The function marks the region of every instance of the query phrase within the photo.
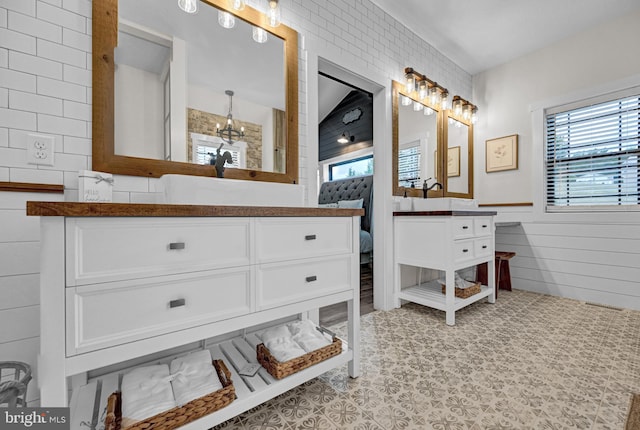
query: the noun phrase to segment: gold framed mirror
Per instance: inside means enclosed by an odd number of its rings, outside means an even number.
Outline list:
[[[116,68],[115,53],[119,37],[118,0],[93,0],[93,46],[92,63],[93,80],[92,169],[117,174],[150,177],[159,177],[165,174],[179,174],[203,176],[216,176],[215,166],[208,164],[193,164],[192,143],[190,133],[180,133],[180,139],[190,142],[188,148],[186,144],[183,155],[171,157],[172,151],[167,148],[166,143],[159,138],[164,154],[156,159],[137,155],[130,155],[119,149],[116,143],[116,91],[115,72]],[[273,167],[262,169],[246,163],[246,168],[226,167],[224,173],[226,178],[288,183],[298,183],[298,33],[283,23],[276,27],[268,27],[266,15],[248,6],[240,11],[230,9],[228,0],[199,0],[199,13],[228,12],[239,22],[248,24],[247,28],[255,27],[266,30],[268,36],[282,40],[283,100],[284,108],[281,115],[274,115],[272,133],[274,137],[272,148],[274,155]],[[218,58],[218,67],[207,71],[211,75],[223,71],[240,72],[238,65],[243,56],[251,57],[240,49],[237,56],[224,55]],[[229,104],[215,113],[224,116],[238,105],[243,106],[238,99],[230,99]],[[186,124],[189,113],[176,109],[172,115]],[[208,53],[213,56],[219,54],[215,43],[221,44],[219,40],[210,40]],[[261,64],[254,64],[247,69],[257,77]],[[174,136],[175,131],[165,129],[164,136]],[[186,85],[180,89],[183,93],[187,92]],[[209,25],[218,26],[217,19]],[[138,128],[145,128],[139,122]],[[179,158],[185,158],[180,161],[172,161]],[[188,101],[184,107],[190,108]],[[244,72],[248,67],[242,66]],[[118,137],[118,145],[122,138]],[[186,125],[182,128],[187,131]]]
[[[447,148],[447,159],[445,165],[446,176],[444,197],[469,198],[473,198],[473,178],[474,174],[473,163],[473,125],[471,121],[462,117],[461,115],[455,115],[453,110],[447,110],[443,124],[443,139]]]
[[[410,197],[423,197],[423,184],[426,179],[430,187],[435,182],[443,183],[443,166],[442,159],[437,155],[443,153],[444,141],[442,132],[443,112],[439,107],[431,105],[427,99],[421,102],[413,99],[405,90],[404,85],[393,80],[392,87],[392,165],[393,195],[400,196],[406,195]],[[428,191],[428,197],[442,197],[444,192],[441,188]]]

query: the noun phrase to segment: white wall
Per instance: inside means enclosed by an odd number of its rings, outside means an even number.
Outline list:
[[[592,28],[554,45],[477,75],[473,77],[474,90],[473,101],[479,105],[479,121],[475,127],[475,194],[480,203],[534,202],[534,207],[507,208],[499,207],[498,221],[522,220],[521,227],[498,228],[496,249],[516,251],[519,255],[510,262],[514,287],[640,310],[640,239],[640,213],[545,214],[543,203],[543,109],[615,90],[640,84],[640,58],[637,54],[640,37],[640,11],[597,27]],[[519,166],[517,170],[486,174],[484,162],[485,140],[518,133],[519,139]]]

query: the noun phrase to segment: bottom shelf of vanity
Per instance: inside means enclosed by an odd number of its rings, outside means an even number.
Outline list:
[[[213,413],[180,427],[181,430],[207,429],[230,419],[310,380],[332,369],[345,364],[353,358],[353,353],[348,347],[346,341],[342,340],[342,350],[340,354],[280,380],[275,379],[262,367],[255,376],[248,377],[239,375],[238,371],[248,363],[257,363],[256,354],[256,347],[261,341],[255,333],[242,337],[238,337],[207,347],[211,351],[212,359],[223,359],[231,373],[237,399],[227,406]],[[94,424],[97,416],[97,428],[104,428],[104,416],[109,395],[117,390],[123,371],[108,374],[90,381],[85,385],[79,387],[73,391],[70,404],[71,422],[71,430],[85,430],[87,425]],[[153,364],[167,361],[167,358],[146,364]]]
[[[403,288],[398,294],[399,299],[404,300],[444,311],[450,310],[446,304],[446,296],[442,293],[440,284],[436,280],[413,286]],[[453,311],[456,311],[491,295],[492,289],[482,284],[480,292],[465,299],[454,297]]]

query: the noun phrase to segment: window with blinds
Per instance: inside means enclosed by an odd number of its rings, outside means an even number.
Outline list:
[[[546,201],[547,211],[630,209],[628,205],[640,205],[640,165],[638,161],[640,154],[640,87],[621,96],[618,94],[615,99],[562,107],[546,111]]]
[[[399,187],[411,187],[412,183],[417,187],[421,186],[420,183],[420,152],[419,141],[416,145],[399,149],[398,158],[398,169]]]
[[[194,162],[201,165],[206,164],[210,164],[211,158],[213,157],[215,158],[216,151],[216,147],[199,144],[197,145],[196,156]],[[240,159],[241,155],[240,151],[233,148],[229,149],[225,148],[222,152],[229,151],[232,156],[232,160],[233,160],[231,164],[226,164],[225,167],[231,167],[236,168],[240,167]]]

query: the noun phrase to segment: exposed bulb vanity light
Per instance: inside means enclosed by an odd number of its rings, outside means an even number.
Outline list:
[[[232,99],[234,92],[230,90],[226,90],[225,94],[229,96],[229,109],[228,113],[225,127],[221,128],[219,122],[216,126],[216,131],[219,137],[225,142],[229,144],[234,144],[234,139],[237,140],[245,136],[244,127],[241,127],[239,131],[233,128],[232,103]]]
[[[411,104],[412,100],[408,97],[404,95],[401,95],[401,105],[404,106],[408,106]]]
[[[235,25],[235,18],[231,13],[220,10],[218,13],[218,23],[223,27],[229,29],[234,27]]]
[[[229,0],[229,6],[235,10],[240,11],[244,9],[246,5],[246,2],[243,0]]]
[[[425,106],[424,111],[424,115],[429,116],[427,115],[431,115],[435,112],[434,111],[432,108]]]
[[[267,18],[268,24],[272,27],[276,27],[280,25],[281,21],[281,13],[279,5],[277,0],[268,0]]]
[[[468,120],[470,120],[471,116],[471,108],[470,104],[466,103],[463,106],[463,110],[462,115],[463,119]]]
[[[413,109],[414,111],[418,111],[422,110],[423,106],[420,102],[414,101],[413,105]]]
[[[188,13],[192,14],[197,12],[198,0],[178,0],[178,5],[180,9],[187,13]]]
[[[354,142],[355,138],[355,136],[349,135],[350,134],[346,131],[342,133],[342,134],[337,140],[338,143],[342,144],[346,144],[350,142]]]
[[[434,84],[434,86],[430,89],[429,100],[432,105],[436,106],[438,103],[438,99],[439,99],[437,86],[436,85],[438,84]]]
[[[447,90],[444,90],[441,95],[441,100],[440,104],[443,110],[444,110],[448,109],[449,105],[449,101],[448,98],[449,94]]]
[[[472,109],[471,120],[472,124],[476,124],[478,119],[477,114],[478,109],[479,108],[475,107]]]
[[[453,105],[454,116],[460,116],[462,113],[462,100],[458,97],[460,96],[454,96]]]
[[[258,43],[266,43],[268,39],[268,36],[267,31],[259,27],[253,26],[252,35],[254,41]]]
[[[418,92],[419,98],[420,100],[424,100],[427,96],[428,90],[428,83],[424,80],[423,80],[419,83],[418,88],[419,88]]]
[[[452,106],[453,104],[453,115],[460,118],[465,121],[469,121],[473,124],[477,123],[478,115],[477,117],[478,110],[477,106],[466,100],[457,95],[453,97]]]

